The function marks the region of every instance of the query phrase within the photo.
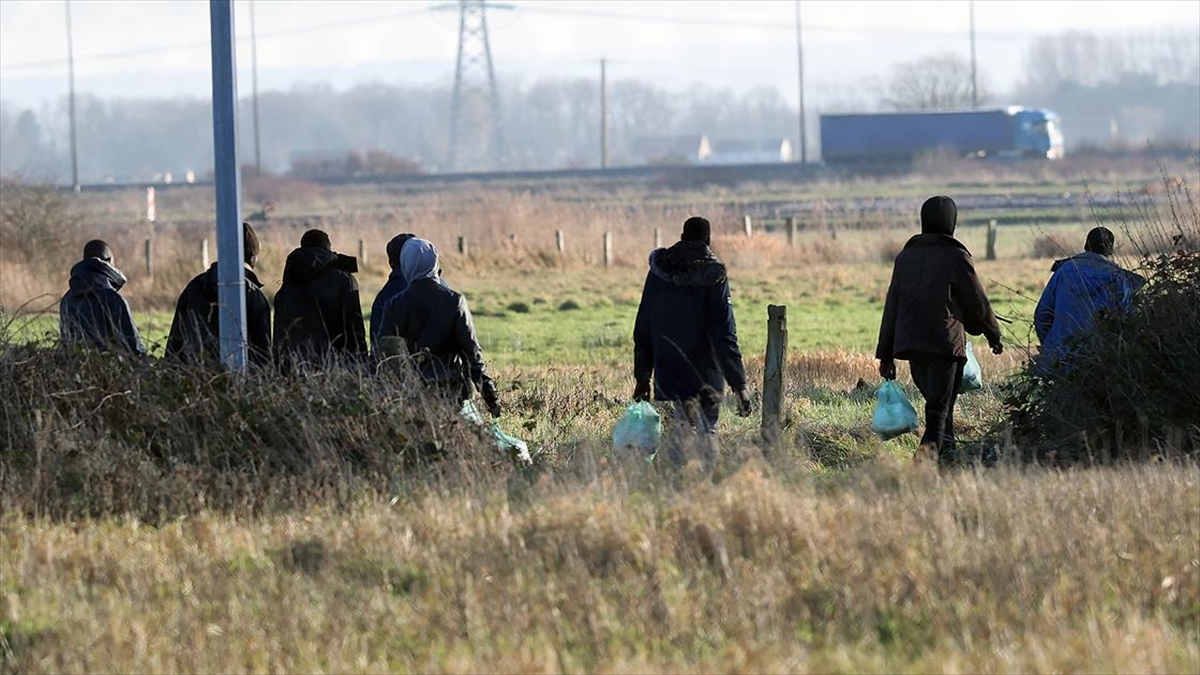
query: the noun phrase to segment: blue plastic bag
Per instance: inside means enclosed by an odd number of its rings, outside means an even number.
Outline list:
[[[893,380],[886,380],[877,391],[877,403],[874,411],[872,423],[872,431],[885,441],[916,430],[919,422],[917,413],[900,385]]]
[[[472,400],[469,399],[463,402],[461,413],[464,418],[471,422],[481,426],[488,426],[491,435],[498,449],[508,454],[515,462],[525,465],[532,465],[531,455],[526,442],[518,438],[509,435],[500,429],[497,423],[488,424]]]
[[[661,435],[661,417],[649,402],[641,401],[630,405],[615,427],[613,434],[613,451],[618,452],[628,449],[634,449],[650,457],[656,452]]]
[[[979,363],[975,356],[971,340],[966,340],[965,345],[965,349],[967,360],[964,369],[962,382],[960,388],[960,393],[975,391],[981,389],[983,385],[981,368]]]

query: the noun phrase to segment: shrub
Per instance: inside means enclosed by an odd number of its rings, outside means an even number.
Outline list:
[[[1081,247],[1080,243],[1071,241],[1066,237],[1060,234],[1044,234],[1034,240],[1032,248],[1032,257],[1039,259],[1062,258],[1070,255]]]

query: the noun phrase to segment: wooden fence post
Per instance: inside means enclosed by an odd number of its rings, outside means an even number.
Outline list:
[[[145,271],[148,276],[153,276],[153,248],[152,239],[146,239],[144,244],[145,266]]]
[[[613,261],[613,235],[611,231],[607,231],[604,233],[603,244],[604,267],[607,268],[611,266]]]
[[[990,219],[987,228],[986,251],[986,260],[996,260],[996,253],[995,249],[997,237],[997,225],[995,219]]]
[[[662,232],[661,228],[656,227],[654,230],[654,249],[662,248]]]
[[[834,222],[830,222],[828,226],[831,239],[836,240],[837,238],[837,224]]]
[[[466,256],[468,255],[468,245],[467,240],[465,236],[459,236],[457,240],[457,247],[459,255]]]
[[[761,434],[767,444],[773,446],[779,442],[783,402],[783,385],[787,345],[787,307],[778,305],[768,305],[768,331],[764,370]]]
[[[559,255],[561,256],[565,255],[565,242],[564,233],[561,229],[556,231],[555,235],[556,237],[556,248]]]
[[[752,217],[748,214],[744,216],[744,233],[746,237],[752,236]]]
[[[367,252],[364,239],[358,239],[358,262],[360,266],[366,264]]]
[[[153,223],[156,219],[156,207],[155,190],[152,186],[147,188],[146,195],[146,221]]]
[[[200,251],[200,255],[203,269],[206,270],[210,267],[210,256],[208,238],[203,238],[201,244]]]
[[[795,243],[796,227],[796,220],[794,216],[788,216],[785,221],[786,225],[787,242],[789,247],[794,247]]]

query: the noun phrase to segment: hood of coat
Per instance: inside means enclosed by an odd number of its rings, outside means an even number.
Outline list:
[[[330,267],[337,267],[339,260],[338,254],[328,249],[317,247],[301,247],[291,251],[286,260],[283,275],[283,283],[303,284],[313,280]]]
[[[970,252],[965,245],[951,235],[939,233],[923,233],[910,238],[904,247],[906,249],[918,247],[937,246],[943,246],[956,248],[968,253]]]
[[[942,196],[936,196],[925,201],[920,212],[922,233],[931,234],[953,235],[956,227],[957,215],[957,208],[955,202],[950,197]]]
[[[1056,260],[1051,267],[1051,272],[1056,272],[1067,262],[1116,270],[1123,269],[1112,259],[1097,253],[1085,251],[1065,259]]]
[[[110,264],[98,258],[87,258],[75,264],[70,271],[69,292],[73,294],[79,294],[107,289],[119,292],[126,282],[126,277],[118,270]]]
[[[219,287],[218,262],[213,262],[204,274],[203,283],[206,297],[216,297]],[[246,282],[249,288],[253,290],[257,290],[262,288],[262,284],[257,277],[254,271],[249,266],[244,264],[244,271]]]
[[[726,268],[724,263],[718,259],[709,246],[701,242],[681,241],[668,248],[657,249],[650,254],[649,262],[652,273],[673,285],[691,287],[711,286],[723,282],[726,277]]]

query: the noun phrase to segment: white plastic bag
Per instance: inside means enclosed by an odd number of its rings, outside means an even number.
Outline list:
[[[964,368],[962,382],[960,388],[960,393],[975,391],[981,389],[983,385],[981,367],[974,353],[972,342],[968,339],[965,343],[965,349],[967,360]]]
[[[532,458],[526,442],[518,438],[509,435],[500,429],[499,425],[494,422],[489,425],[472,400],[469,399],[463,402],[461,413],[464,418],[471,422],[481,426],[488,426],[489,431],[495,442],[497,449],[508,454],[515,462],[525,465],[532,465]]]
[[[872,430],[885,441],[916,430],[919,422],[917,413],[900,385],[893,380],[886,380],[877,391],[877,403],[873,413]]]

